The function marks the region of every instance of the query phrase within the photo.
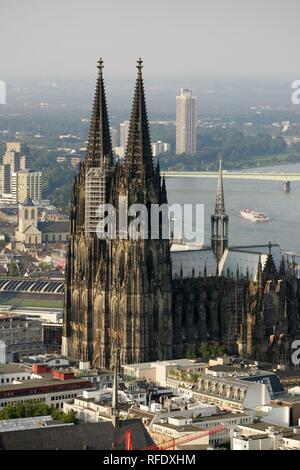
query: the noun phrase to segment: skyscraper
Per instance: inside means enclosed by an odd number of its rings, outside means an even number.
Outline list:
[[[189,89],[181,89],[180,95],[176,97],[176,154],[180,154],[185,153],[189,155],[192,155],[196,153],[196,98],[192,96],[192,91]]]
[[[120,123],[120,147],[126,148],[128,136],[129,128],[129,124],[130,124],[128,120],[127,120]]]
[[[117,133],[118,135],[117,129],[114,127],[110,126],[111,141],[112,147],[113,149],[118,146],[117,137],[118,137]]]
[[[42,171],[36,172],[31,172],[28,170],[22,170],[17,173],[17,184],[18,188],[17,195],[18,202],[22,203],[28,196],[33,200],[37,200],[38,201],[42,199]]]

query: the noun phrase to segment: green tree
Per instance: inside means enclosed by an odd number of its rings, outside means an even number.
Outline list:
[[[22,418],[28,417],[43,416],[51,415],[54,420],[59,420],[65,423],[72,423],[77,424],[79,421],[77,417],[76,418],[76,413],[72,410],[66,413],[52,406],[49,406],[41,400],[35,402],[28,400],[21,404],[9,405],[0,410],[0,420]]]
[[[8,271],[7,274],[10,277],[16,277],[20,276],[19,268],[16,262],[15,261],[11,261],[7,266]]]
[[[189,347],[186,352],[185,354],[185,358],[188,359],[195,359],[197,356],[194,349],[195,348]]]

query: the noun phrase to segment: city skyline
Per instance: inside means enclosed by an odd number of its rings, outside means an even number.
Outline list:
[[[45,0],[12,0],[1,7],[0,41],[4,44],[0,70],[0,450],[83,450],[85,462],[91,449],[96,463],[120,465],[202,463],[206,450],[223,450],[219,456],[232,458],[234,450],[300,450],[300,252],[299,248],[300,152],[300,83],[297,66],[299,0],[186,0],[155,0],[146,3],[139,0]]]

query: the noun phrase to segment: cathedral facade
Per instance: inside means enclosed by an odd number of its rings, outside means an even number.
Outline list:
[[[131,239],[123,234],[121,226],[116,225],[116,237],[99,238],[96,229],[99,218],[99,204],[112,204],[117,214],[121,211],[120,200],[129,208],[133,204],[140,204],[148,208],[154,205],[167,204],[166,184],[160,173],[159,165],[153,163],[142,73],[142,61],[138,60],[137,73],[125,161],[114,161],[111,144],[103,75],[103,63],[100,59],[86,158],[81,164],[74,182],[66,267],[64,316],[63,353],[103,368],[114,367],[115,349],[119,350],[121,364],[183,357],[187,353],[197,354],[202,343],[222,345],[228,353],[274,362],[289,362],[291,341],[299,336],[300,286],[296,274],[294,259],[286,258],[278,245],[247,246],[229,247],[228,227],[229,219],[225,209],[221,160],[218,181],[215,211],[211,218],[211,247],[199,249],[192,245],[189,250],[163,236],[163,223],[160,218],[157,237],[151,239],[151,218],[147,226],[149,237]]]

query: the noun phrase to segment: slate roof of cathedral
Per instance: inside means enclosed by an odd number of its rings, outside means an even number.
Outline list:
[[[256,245],[231,247],[225,250],[219,264],[219,276],[236,278],[238,269],[240,276],[247,277],[248,270],[249,279],[256,280],[258,264],[261,259],[263,269],[266,264],[269,252],[269,244],[264,245]],[[188,278],[193,276],[193,269],[195,277],[204,276],[204,268],[206,268],[206,276],[215,276],[217,267],[215,254],[211,248],[193,249],[187,250],[185,246],[181,251],[179,247],[176,247],[176,250],[171,251],[172,267],[172,272],[173,278],[180,277],[182,268],[183,278]],[[279,245],[275,244],[271,246],[271,254],[277,270],[279,270],[282,255],[282,251]]]
[[[43,221],[39,221],[37,225],[38,229],[43,233],[68,233],[69,231],[69,221],[49,221],[47,222]]]
[[[131,430],[132,434],[133,449],[141,449],[148,446],[153,445],[153,440],[139,419],[131,419],[129,420],[121,420],[119,427],[115,428],[110,422],[93,423],[52,427],[5,432],[0,433],[0,449],[5,450],[111,450],[114,442],[116,444],[115,450],[121,450],[125,449],[125,439],[126,431]]]

